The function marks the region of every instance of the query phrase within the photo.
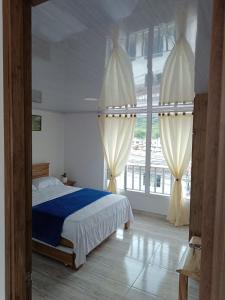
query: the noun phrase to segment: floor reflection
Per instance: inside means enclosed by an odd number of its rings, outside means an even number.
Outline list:
[[[122,226],[106,242],[101,245],[88,256],[86,264],[77,272],[75,272],[54,261],[35,254],[33,258],[33,299],[38,300],[43,299],[48,300],[68,300],[72,299],[91,300],[149,300],[153,299],[166,300],[175,300],[178,296],[178,276],[175,271],[184,252],[188,239],[188,227],[176,228],[169,224],[163,220],[136,214],[134,223],[129,230],[123,230]],[[198,299],[198,284],[192,283],[189,288],[190,292],[189,299],[194,300]]]

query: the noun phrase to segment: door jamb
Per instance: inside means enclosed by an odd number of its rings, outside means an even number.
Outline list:
[[[4,136],[5,158],[5,260],[6,276],[5,280],[6,288],[6,300],[31,300],[31,216],[32,198],[31,194],[32,162],[32,135],[31,131],[32,125],[31,121],[32,117],[31,78],[31,4],[30,0],[3,0],[3,56],[4,60],[3,64],[4,96]]]
[[[224,236],[225,220],[224,192],[225,190],[224,178],[225,178],[224,170],[225,153],[224,149],[225,139],[225,120],[224,116],[225,102],[225,20],[225,4],[224,0],[214,0],[213,13],[213,23],[211,45],[211,59],[210,70],[209,89],[208,108],[206,132],[205,167],[205,171],[203,201],[202,230],[202,249],[200,299],[209,300],[224,300],[225,290],[224,282],[225,278],[224,272],[225,266],[225,240]]]

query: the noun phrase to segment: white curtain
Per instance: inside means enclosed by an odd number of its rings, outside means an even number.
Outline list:
[[[182,189],[182,179],[183,175],[187,168],[190,162],[192,149],[192,130],[193,118],[192,114],[179,115],[169,115],[165,114],[160,117],[160,131],[161,143],[164,156],[169,168],[171,172],[174,177],[174,182],[170,201],[168,214],[167,219],[176,226],[186,225],[189,224],[189,205],[185,200],[183,196]]]
[[[189,224],[189,201],[184,200],[182,190],[182,177],[187,168],[191,158],[193,116],[189,114],[182,114],[174,115],[162,114],[160,118],[160,135],[163,153],[169,168],[175,179],[171,196],[168,215],[167,217],[169,221],[177,226]],[[168,104],[193,102],[194,98],[194,55],[190,45],[185,38],[187,18],[185,5],[181,8],[177,15],[177,22],[176,26],[177,32],[176,42],[174,47],[166,62],[162,76],[160,94],[160,103],[163,105]]]
[[[193,102],[194,98],[194,75],[195,61],[194,54],[190,45],[186,39],[185,35],[186,31],[186,19],[187,17],[185,11],[178,13],[176,26],[177,32],[176,43],[167,60],[164,68],[161,81],[160,100],[162,105],[166,104],[177,103]]]
[[[122,47],[118,44],[118,30],[114,30],[113,35],[113,50],[106,69],[101,92],[100,101],[100,107],[103,109],[109,107],[136,106],[136,101],[134,81],[132,67],[130,60],[127,54]]]
[[[105,157],[110,174],[110,180],[108,188],[108,191],[115,193],[117,192],[117,185],[116,178],[123,172],[128,159],[129,153],[131,148],[131,144],[133,136],[136,118],[132,115],[124,116],[111,116],[101,115],[99,118],[99,124],[101,135],[104,151]]]

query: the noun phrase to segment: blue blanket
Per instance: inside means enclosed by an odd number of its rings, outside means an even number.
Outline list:
[[[101,191],[86,188],[75,192],[71,193],[35,206],[32,209],[32,237],[47,243],[51,245],[55,246],[59,245],[63,225],[65,218],[88,205],[109,194],[111,194],[107,192]]]

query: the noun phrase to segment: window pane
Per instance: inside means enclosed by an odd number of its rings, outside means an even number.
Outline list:
[[[136,55],[136,35],[134,34],[130,34],[129,39],[128,53],[131,59],[135,59]]]
[[[191,184],[191,163],[190,163],[188,168],[185,173],[182,179],[182,183],[183,193],[184,198],[188,199],[190,198]]]
[[[154,193],[160,193],[164,194],[165,192],[166,185],[170,187],[170,177],[165,178],[166,173],[167,175],[168,168],[165,160],[163,155],[160,140],[159,123],[159,119],[158,114],[154,113],[156,114],[152,114],[152,130],[151,151],[151,162],[150,183],[150,191]]]
[[[148,55],[148,36],[149,32],[147,31],[145,31],[144,34],[144,40],[143,51],[143,55],[146,59]]]
[[[117,188],[120,190],[124,190],[124,186],[125,188],[124,184],[125,184],[124,180],[125,176],[124,178],[125,174],[125,172],[121,172],[123,173],[117,178]]]
[[[167,28],[166,38],[167,46],[166,51],[171,51],[173,48],[175,44],[176,35],[175,28],[175,24],[173,23],[169,24],[168,23]]]
[[[138,115],[137,117],[133,140],[131,150],[128,161],[126,175],[126,185],[127,189],[135,190],[139,191],[143,191],[145,190],[144,183],[145,163],[146,153],[146,130],[147,120],[146,116]]]
[[[174,23],[171,23],[167,24],[161,24],[157,26],[154,27],[154,34],[153,49],[152,62],[153,78],[152,93],[152,97],[153,105],[159,105],[160,87],[161,79],[164,67],[167,59],[174,45],[175,41],[175,25]]]
[[[135,86],[137,102],[137,106],[146,106],[147,104],[147,84],[146,80],[148,71],[147,67],[147,63],[148,41],[148,30],[143,30],[138,32],[130,34],[129,37],[129,48],[128,52],[131,60],[132,61],[132,65],[134,77]],[[135,46],[134,48],[134,44],[135,42]]]
[[[153,57],[162,56],[163,50],[163,34],[162,29],[161,27],[163,26],[156,26],[154,29],[154,34],[153,51]]]
[[[145,32],[141,31],[137,33],[136,36],[136,58],[141,57],[142,57],[143,53],[143,41],[144,43],[143,37],[143,33]]]
[[[169,195],[172,193],[172,187],[174,180],[172,175],[169,169],[165,169],[164,174],[164,194]]]

